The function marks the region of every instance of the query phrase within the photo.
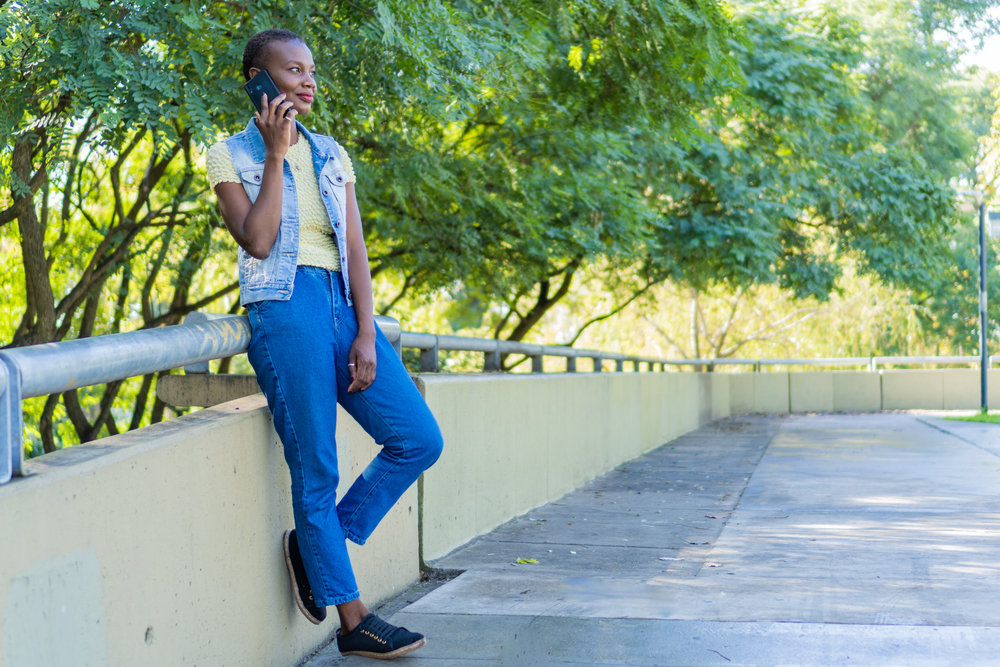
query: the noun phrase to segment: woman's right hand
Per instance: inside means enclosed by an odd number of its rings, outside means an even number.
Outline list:
[[[286,100],[286,95],[282,93],[272,101],[268,100],[266,94],[261,97],[261,111],[255,114],[257,127],[265,144],[267,153],[283,159],[289,149],[297,111],[292,108],[292,102]]]
[[[293,135],[296,112],[282,94],[273,101],[268,101],[266,96],[262,96],[262,110],[255,115],[257,127],[265,144],[266,154],[263,171],[259,178],[260,188],[255,201],[251,202],[242,184],[223,182],[215,186],[223,219],[232,236],[247,253],[258,259],[268,258],[280,230],[283,183],[283,165]]]

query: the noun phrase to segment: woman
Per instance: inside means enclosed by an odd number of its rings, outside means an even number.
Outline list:
[[[306,131],[295,118],[309,114],[316,92],[315,69],[310,50],[297,34],[282,30],[266,30],[249,39],[243,57],[243,76],[248,80],[265,68],[282,94],[275,100],[262,99],[262,107],[244,130],[209,149],[207,172],[228,229],[238,244],[241,303],[247,307],[252,330],[249,358],[268,402],[291,474],[295,530],[284,533],[285,555],[297,606],[310,621],[317,624],[326,618],[326,606],[336,605],[341,622],[337,645],[342,653],[392,659],[424,646],[424,636],[392,626],[370,613],[360,599],[344,538],[362,545],[399,497],[440,455],[442,443],[438,426],[393,349],[374,323],[370,274],[349,156],[333,139]],[[383,448],[337,504],[338,474],[333,396]]]

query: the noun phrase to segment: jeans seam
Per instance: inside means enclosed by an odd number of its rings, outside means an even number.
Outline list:
[[[287,401],[281,388],[281,383],[273,360],[267,340],[267,333],[260,313],[258,311],[257,318],[261,325],[261,335],[268,362],[271,366],[274,378],[276,394],[281,397],[282,403],[287,406]],[[307,520],[305,529],[309,534],[309,547],[312,554],[315,567],[319,570],[324,588],[329,589],[328,578],[317,550],[315,537]],[[304,495],[306,492],[304,467],[301,457],[301,450],[293,422],[288,418],[288,426],[296,444],[295,453],[299,470],[300,484],[301,482]]]
[[[381,475],[378,480],[371,483],[369,489],[347,521],[348,524],[352,524],[355,518],[365,507],[371,498],[374,491],[382,484],[386,477],[398,466],[400,461],[398,459],[393,462],[392,466]],[[400,441],[404,457],[407,452],[407,440],[399,435],[396,431],[373,406],[363,394],[359,397],[372,412],[372,413],[378,417],[393,435]],[[354,532],[344,527],[342,522],[342,529],[348,534],[354,535]],[[367,540],[360,540],[352,539],[355,543],[362,544]]]

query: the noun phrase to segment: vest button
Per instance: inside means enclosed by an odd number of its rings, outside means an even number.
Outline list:
[[[323,193],[324,196],[327,196],[328,195],[328,191],[324,190]]]
[[[255,175],[254,178],[255,181],[260,181],[260,177],[259,175]]]

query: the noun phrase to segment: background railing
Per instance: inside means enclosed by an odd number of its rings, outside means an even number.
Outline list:
[[[24,347],[0,350],[0,484],[23,472],[23,430],[21,402],[26,399],[183,367],[186,373],[207,373],[209,361],[247,352],[251,333],[248,319],[244,316],[191,313],[182,325]],[[484,356],[483,371],[499,372],[506,357],[520,354],[531,360],[531,372],[544,373],[543,360],[546,356],[566,359],[565,372],[578,372],[577,359],[590,359],[592,372],[603,372],[604,361],[614,361],[616,372],[624,372],[628,363],[633,371],[665,371],[667,366],[691,366],[700,371],[726,365],[746,365],[759,373],[765,366],[864,367],[873,372],[886,365],[929,365],[980,364],[979,356],[930,356],[920,357],[886,356],[843,358],[778,359],[724,358],[686,359],[664,359],[568,347],[401,331],[398,320],[379,316],[375,321],[400,355],[403,348],[420,350],[419,372],[438,372],[441,351],[481,352]]]

